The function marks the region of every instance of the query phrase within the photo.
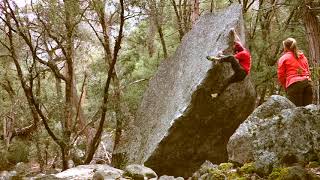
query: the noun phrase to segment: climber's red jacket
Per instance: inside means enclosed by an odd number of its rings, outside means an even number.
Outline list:
[[[307,58],[305,57],[303,53],[299,53],[298,59],[296,59],[293,52],[289,51],[287,53],[286,51],[278,61],[278,79],[281,85],[286,89],[292,84],[299,81],[307,80],[311,80],[309,67]]]
[[[234,47],[235,51],[236,52],[234,56],[239,62],[239,63],[243,68],[246,72],[248,74],[249,74],[251,66],[251,56],[249,51],[244,48],[240,42],[236,42]]]

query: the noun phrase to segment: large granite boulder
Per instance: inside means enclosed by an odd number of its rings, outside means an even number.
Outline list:
[[[245,120],[254,109],[255,99],[255,92],[249,76],[244,81],[232,84],[217,98],[212,97],[234,72],[229,63],[215,64],[206,60],[206,55],[217,55],[219,50],[229,50],[233,40],[230,34],[230,28],[235,28],[240,35],[240,38],[244,39],[244,30],[241,9],[241,5],[234,5],[221,12],[203,15],[189,33],[185,35],[180,46],[173,55],[161,64],[156,74],[149,82],[149,87],[146,91],[134,122],[129,128],[113,156],[113,161],[118,162],[122,158],[129,163],[144,164],[156,171],[158,175],[191,176],[200,166],[206,160],[216,163],[224,162],[228,159],[226,147],[229,138],[234,132],[241,122]]]
[[[257,169],[258,169],[265,173],[269,173],[274,167],[278,167],[281,165],[290,165],[296,163],[305,163],[311,161],[320,159],[320,114],[319,107],[313,105],[309,105],[305,107],[297,107],[285,97],[274,95],[269,98],[267,102],[258,107],[239,127],[233,135],[231,136],[227,147],[229,156],[229,160],[234,161],[239,163],[254,162]]]

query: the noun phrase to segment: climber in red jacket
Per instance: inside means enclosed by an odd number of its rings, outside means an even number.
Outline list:
[[[297,106],[305,106],[312,103],[313,94],[312,87],[311,79],[311,75],[307,58],[304,55],[298,48],[297,45],[296,40],[292,38],[287,38],[283,43],[284,53],[278,61],[278,71],[277,69],[279,83],[285,88],[288,98]]]
[[[234,70],[234,73],[227,81],[222,87],[217,95],[221,93],[232,83],[238,82],[244,80],[245,77],[250,73],[251,63],[251,56],[249,51],[243,47],[239,37],[236,33],[234,29],[232,27],[231,32],[234,37],[234,45],[233,47],[234,51],[234,55],[222,55],[221,51],[219,56],[218,54],[218,57],[211,56],[207,56],[207,59],[213,61],[220,63],[225,62],[230,62],[233,70]]]

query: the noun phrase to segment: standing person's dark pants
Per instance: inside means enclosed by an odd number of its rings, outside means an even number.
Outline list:
[[[304,81],[299,81],[292,84],[287,88],[287,91],[288,99],[292,102],[297,106],[305,106],[311,104],[312,104],[313,94],[311,81],[307,80],[302,80]]]
[[[220,59],[220,62],[230,62],[234,73],[227,81],[222,87],[219,94],[223,92],[230,84],[244,80],[247,74],[246,72],[239,63],[237,59],[232,55],[228,55],[230,56],[226,56]]]

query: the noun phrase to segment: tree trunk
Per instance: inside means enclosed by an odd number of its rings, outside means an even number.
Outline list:
[[[157,28],[159,35],[159,36],[161,43],[163,52],[164,58],[167,58],[168,57],[166,45],[163,32],[162,28],[160,24],[157,24]]]
[[[97,148],[100,142],[100,140],[103,130],[103,128],[106,116],[107,109],[107,105],[109,100],[109,90],[111,79],[113,78],[115,65],[117,61],[119,51],[121,47],[121,43],[123,34],[124,20],[125,22],[124,11],[124,4],[123,0],[120,0],[120,9],[121,7],[120,14],[120,26],[118,35],[116,40],[115,43],[111,64],[109,66],[108,74],[107,79],[104,90],[104,95],[102,104],[101,109],[102,112],[101,117],[97,131],[91,143],[90,144],[90,150],[89,148],[87,155],[86,153],[86,158],[84,162],[85,164],[90,163]]]
[[[313,64],[318,64],[320,59],[320,40],[319,42],[320,36],[320,28],[318,20],[316,14],[313,13],[307,4],[304,7],[303,15],[304,14],[303,18],[306,31],[307,39],[308,39],[309,51],[310,55],[309,60],[313,66]]]
[[[199,0],[193,0],[193,8],[191,16],[191,22],[193,25],[198,18],[199,18],[200,14],[200,4]]]
[[[176,3],[175,0],[171,0],[175,13],[177,21],[178,27],[179,37],[180,41],[181,41],[184,35],[183,27],[182,24],[181,20],[181,16],[180,12],[182,11],[179,11]]]
[[[77,111],[77,119],[75,119],[73,126],[72,131],[74,130],[78,130],[78,131],[84,128],[85,125],[87,120],[86,119],[85,114],[83,110],[82,106],[84,99],[85,90],[83,87],[84,92],[80,92],[82,93],[82,97],[79,97],[77,91],[76,85],[76,81],[74,79],[73,86],[73,91],[72,89],[73,97],[72,102],[73,106]],[[87,128],[84,132],[88,140],[88,131]],[[85,87],[85,84],[82,85]],[[85,83],[84,81],[83,83]]]
[[[3,12],[4,11],[5,15],[6,24],[8,27],[8,33],[6,33],[7,37],[9,41],[9,50],[13,61],[17,71],[18,77],[21,83],[21,85],[24,91],[33,119],[33,124],[28,127],[27,131],[23,131],[26,132],[30,132],[36,129],[37,124],[39,121],[40,120],[35,107],[34,108],[34,104],[32,102],[32,90],[27,84],[21,67],[18,61],[16,50],[14,46],[14,44],[13,29],[11,23],[11,19],[14,18],[10,16],[10,13],[11,11],[12,12],[12,10],[8,1],[4,1],[4,2]],[[10,11],[9,12],[5,11],[4,10],[7,10],[8,7]]]
[[[215,0],[211,0],[210,6],[210,10],[211,14],[213,12],[215,12],[216,6],[216,1]]]
[[[36,134],[33,139],[35,139],[36,150],[37,152],[37,157],[40,168],[40,172],[43,172],[44,170],[45,160],[43,158],[40,146],[39,138],[39,134]]]
[[[159,11],[161,12],[162,7],[158,8],[160,9],[158,11],[157,2],[154,0],[150,0],[148,1],[149,5],[149,10],[150,15],[154,22],[158,33],[159,35],[160,40],[163,52],[164,58],[167,58],[168,56],[167,49],[163,32],[162,25],[162,19],[161,21]],[[161,3],[160,7],[162,5]]]
[[[116,124],[116,128],[114,144],[114,149],[117,147],[120,141],[121,136],[123,127],[124,116],[124,112],[122,112],[121,105],[121,92],[119,80],[118,78],[114,79],[113,84],[115,84],[114,95],[115,100],[114,103],[116,104],[114,104],[116,115],[116,120],[117,118]]]
[[[318,73],[320,72],[319,68],[320,56],[320,28],[320,27],[316,14],[314,14],[311,10],[311,5],[310,7],[311,0],[305,0],[305,3],[303,9],[303,19],[305,27],[308,42],[309,50],[309,61],[314,70],[319,72],[315,72]],[[318,77],[318,79],[313,80],[316,82],[315,89],[315,103],[318,104],[320,100],[319,95],[320,95],[319,88],[320,77]]]
[[[74,40],[75,18],[76,14],[75,9],[76,4],[74,4],[74,0],[64,0],[65,20],[64,24],[66,29],[66,50],[64,55],[66,59],[65,63],[66,63],[65,67],[66,71],[65,92],[65,117],[63,129],[63,139],[67,145],[70,141],[70,137],[72,132],[73,119],[74,111],[73,113],[74,102],[73,104],[74,98],[74,88],[75,84],[74,73]],[[63,166],[63,170],[68,169],[69,150],[69,146],[61,147],[62,153]]]
[[[149,57],[152,57],[155,51],[155,47],[154,42],[157,30],[156,26],[152,18],[150,17],[148,18],[150,23],[148,30],[147,45],[148,49]]]
[[[55,76],[55,84],[57,97],[60,99],[62,98],[62,90],[61,83],[61,79]]]

